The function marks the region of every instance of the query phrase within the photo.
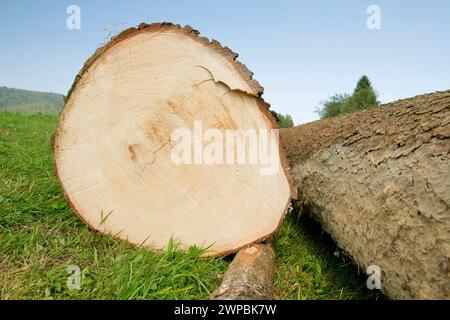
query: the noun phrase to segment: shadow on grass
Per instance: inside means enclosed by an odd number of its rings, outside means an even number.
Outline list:
[[[277,297],[283,299],[384,299],[379,291],[374,291],[367,289],[365,271],[358,268],[347,254],[340,249],[331,237],[321,229],[320,225],[305,214],[300,215],[297,210],[287,216],[285,221],[277,236],[277,267],[275,285]]]

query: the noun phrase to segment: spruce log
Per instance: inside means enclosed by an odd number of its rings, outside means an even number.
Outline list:
[[[398,299],[450,299],[450,90],[397,101],[375,108],[282,130],[280,134],[286,147],[288,157],[298,190],[298,205],[309,213],[365,271],[368,266],[377,264],[381,269],[381,290],[387,297]]]
[[[173,131],[182,128],[193,130],[195,123],[202,123],[202,129],[231,130],[271,130],[276,128],[276,122],[262,96],[263,90],[247,68],[236,60],[237,54],[216,42],[199,36],[199,32],[189,27],[164,23],[144,25],[124,31],[94,53],[77,76],[66,100],[55,135],[54,148],[57,174],[66,197],[74,212],[92,228],[138,245],[163,248],[173,239],[181,244],[182,250],[192,245],[211,248],[205,255],[215,256],[231,253],[274,234],[290,204],[292,190],[286,161],[283,154],[277,154],[281,169],[274,174],[260,174],[266,164],[245,162],[209,164],[195,159],[190,164],[173,162],[173,151],[179,142],[171,139]],[[277,140],[272,148],[277,151],[281,148]],[[236,154],[237,143],[232,151]]]
[[[273,243],[262,244],[262,242],[239,251],[225,273],[221,286],[212,294],[212,300],[268,300],[273,299],[273,287],[275,268],[275,255]]]

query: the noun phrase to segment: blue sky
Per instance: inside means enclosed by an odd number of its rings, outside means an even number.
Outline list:
[[[207,37],[216,39],[240,54],[239,60],[244,63],[255,73],[255,77],[265,88],[264,97],[276,111],[291,114],[296,123],[305,123],[319,118],[313,111],[320,101],[335,93],[351,92],[361,74],[367,74],[378,92],[381,101],[386,102],[432,91],[450,89],[450,1],[362,0],[320,1],[239,1],[235,0],[209,1],[137,1],[74,0],[68,1],[47,0],[35,1],[0,1],[0,86],[66,93],[82,64],[108,36],[108,27],[118,24],[116,30],[146,22],[168,21],[191,25]],[[71,3],[81,8],[81,30],[66,29],[67,8]],[[369,30],[366,25],[368,15],[365,10],[372,4],[381,7],[381,30]]]

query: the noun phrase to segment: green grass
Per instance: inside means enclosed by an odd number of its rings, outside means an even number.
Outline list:
[[[378,299],[378,294],[366,289],[366,277],[336,245],[327,234],[323,233],[318,225],[310,219],[303,216],[299,218],[298,214],[288,216],[278,234],[276,250],[277,256],[277,266],[275,282],[276,294],[279,299],[346,299]]]
[[[155,252],[141,248],[136,248],[91,230],[71,213],[54,175],[53,158],[50,146],[50,138],[57,121],[57,116],[41,115],[26,116],[14,113],[0,112],[0,299],[207,299],[212,291],[218,286],[229,262],[230,258],[200,259],[201,250],[193,247],[187,252],[178,252],[176,244],[169,243],[166,252]],[[277,254],[276,289],[277,297],[283,299],[365,299],[376,297],[366,290],[364,277],[358,275],[354,266],[333,254],[335,249],[333,244],[320,238],[320,230],[302,217],[299,221],[291,215],[286,220],[277,237]],[[69,290],[67,286],[68,265],[79,266],[82,276],[81,290]]]

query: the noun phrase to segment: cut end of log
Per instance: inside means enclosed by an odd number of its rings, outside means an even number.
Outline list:
[[[200,146],[203,153],[197,158],[198,142],[205,142],[205,132],[209,132],[209,142],[226,137],[225,132],[271,131],[277,127],[274,118],[261,96],[264,89],[252,78],[252,73],[242,64],[236,61],[237,54],[216,42],[199,36],[198,30],[163,22],[127,29],[95,52],[77,76],[66,100],[55,136],[54,150],[57,173],[67,199],[75,213],[90,226],[103,233],[110,234],[134,244],[161,249],[172,239],[180,243],[183,249],[192,245],[211,248],[205,255],[214,256],[237,252],[241,248],[266,238],[276,232],[290,204],[291,195],[295,194],[283,148],[277,139],[270,147],[278,152],[271,159],[279,163],[279,169],[272,174],[260,174],[267,164],[261,163],[220,162],[218,154],[222,151],[224,160],[228,149],[224,146],[217,147],[210,153],[217,162],[205,163],[205,153],[209,143]],[[179,132],[192,133],[187,147]],[[235,155],[239,152],[237,143],[232,149]],[[179,152],[190,149],[189,153],[181,157]]]

